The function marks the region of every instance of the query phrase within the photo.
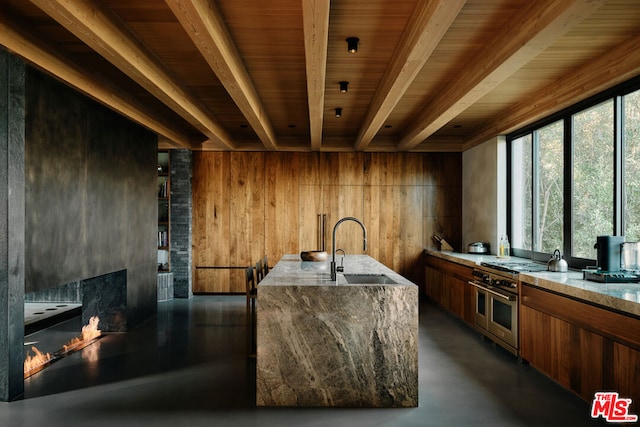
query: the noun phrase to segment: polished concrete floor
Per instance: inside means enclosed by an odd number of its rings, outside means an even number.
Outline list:
[[[0,404],[0,426],[51,427],[98,426],[350,426],[580,426],[603,425],[603,421],[589,419],[589,405],[491,343],[445,312],[425,301],[420,302],[420,403],[418,408],[402,409],[294,408],[255,408],[255,360],[245,357],[244,296],[197,296],[190,300],[176,300],[158,303],[158,317],[125,334],[107,334],[96,343],[55,363],[26,380],[24,400]],[[28,346],[35,346],[44,351],[52,351],[77,334],[81,326],[78,317],[24,338]]]

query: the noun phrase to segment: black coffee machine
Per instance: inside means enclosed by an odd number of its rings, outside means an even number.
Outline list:
[[[593,248],[597,249],[597,269],[608,272],[616,272],[621,270],[621,261],[622,257],[621,253],[622,249],[622,245],[625,241],[625,236],[615,236],[609,235],[607,236],[597,236],[597,241]]]
[[[597,267],[595,270],[591,269],[583,270],[583,275],[584,279],[603,283],[626,282],[636,282],[640,281],[640,276],[634,273],[621,270],[622,258],[622,247],[625,242],[625,236],[597,236],[597,240],[594,246],[597,250]]]

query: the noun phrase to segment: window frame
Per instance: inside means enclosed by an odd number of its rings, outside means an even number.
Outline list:
[[[532,143],[532,186],[538,185],[538,174],[537,167],[539,147],[534,132],[558,121],[562,121],[564,130],[563,183],[563,245],[562,252],[570,267],[580,269],[595,266],[596,260],[576,257],[571,254],[573,233],[573,162],[574,153],[573,130],[573,116],[608,100],[613,100],[614,150],[612,161],[614,172],[613,217],[614,235],[622,235],[624,228],[624,177],[625,169],[624,112],[624,96],[636,91],[640,90],[640,76],[639,76],[597,94],[506,135],[507,147],[507,196],[507,229],[509,235],[513,235],[512,200],[513,185],[512,181],[513,161],[512,142],[531,133]],[[511,247],[514,256],[545,262],[549,260],[551,253],[538,252],[534,250],[535,234],[531,236],[532,250]],[[535,188],[532,188],[532,233],[536,233],[536,214],[537,204]],[[597,236],[593,236],[594,245]]]

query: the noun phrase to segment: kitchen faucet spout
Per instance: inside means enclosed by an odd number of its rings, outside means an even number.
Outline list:
[[[367,249],[367,231],[365,225],[358,219],[354,217],[344,217],[337,222],[333,228],[332,249],[331,274],[331,280],[336,282],[337,277],[335,257],[336,253],[336,231],[338,227],[342,222],[349,221],[353,221],[359,224],[363,231],[363,250],[366,251]]]

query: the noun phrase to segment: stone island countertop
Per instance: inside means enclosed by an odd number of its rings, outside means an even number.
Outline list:
[[[413,407],[418,406],[418,287],[414,284],[370,257],[363,255],[346,256],[344,260],[345,274],[383,274],[394,280],[395,284],[346,284],[339,276],[338,283],[330,281],[329,262],[304,262],[296,255],[287,255],[273,267],[258,286],[257,317],[256,403],[260,406]],[[341,255],[335,258],[340,266]]]
[[[344,281],[343,275],[339,273],[338,281],[331,281],[329,261],[323,262],[302,261],[299,255],[287,254],[274,266],[260,283],[260,287],[273,286],[287,286],[291,285],[300,286],[363,286],[361,285],[350,285]],[[336,255],[336,261],[338,265],[344,264],[344,274],[383,274],[394,280],[397,283],[384,286],[417,286],[410,281],[369,256],[365,255],[346,255],[342,261],[342,255]]]

